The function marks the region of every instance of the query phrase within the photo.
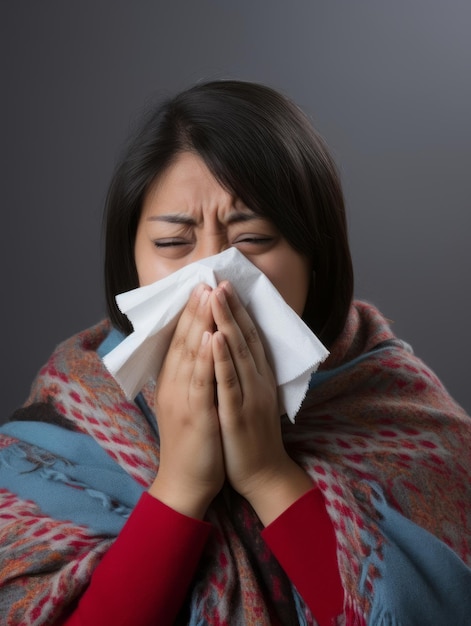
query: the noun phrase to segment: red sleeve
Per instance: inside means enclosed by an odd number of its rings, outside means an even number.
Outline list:
[[[148,494],[144,493],[116,540],[93,573],[89,586],[82,596],[75,610],[65,622],[63,626],[87,626],[94,623],[103,626],[118,626],[122,625],[145,626],[156,624],[163,626],[172,625],[181,606],[211,529],[211,524],[182,515]]]
[[[262,536],[312,612],[320,626],[330,626],[333,619],[343,613],[343,591],[337,562],[335,533],[330,519],[327,513],[323,497],[319,489],[312,489],[300,498],[263,530]]]

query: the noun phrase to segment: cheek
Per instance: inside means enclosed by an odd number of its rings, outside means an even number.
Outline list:
[[[276,288],[290,307],[301,317],[304,310],[308,292],[310,280],[309,262],[303,257],[291,250],[290,253],[277,257],[276,262],[266,263],[255,263],[259,268],[266,275]]]
[[[301,267],[294,268],[289,277],[282,280],[278,289],[286,302],[299,316],[302,316],[304,310],[307,297],[309,283],[305,273]]]
[[[170,274],[176,269],[167,267],[167,264],[161,259],[156,258],[156,255],[150,250],[147,254],[135,254],[135,261],[139,282],[139,286],[145,286],[164,278]]]
[[[138,229],[134,250],[134,257],[139,283],[141,287],[152,283],[164,277],[170,273],[156,257],[155,253],[155,249],[151,241]]]

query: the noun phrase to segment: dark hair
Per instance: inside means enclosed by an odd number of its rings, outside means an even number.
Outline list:
[[[343,328],[352,298],[353,276],[342,190],[336,167],[323,141],[297,106],[275,90],[258,84],[238,81],[216,81],[196,85],[162,104],[149,115],[129,145],[113,176],[108,195],[105,217],[106,225],[105,277],[108,312],[113,324],[127,334],[132,330],[129,323],[116,306],[115,295],[139,286],[134,257],[134,243],[144,197],[151,183],[168,168],[180,153],[190,151],[199,155],[220,184],[240,198],[247,207],[271,220],[291,245],[311,260],[313,275],[303,319],[326,345],[330,345]]]

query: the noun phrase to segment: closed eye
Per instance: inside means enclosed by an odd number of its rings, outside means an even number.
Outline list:
[[[233,245],[241,244],[245,244],[245,243],[249,244],[260,245],[267,244],[272,242],[274,238],[273,237],[250,235],[245,235],[237,238],[233,243]]]
[[[189,245],[189,242],[187,240],[171,238],[165,238],[167,239],[162,239],[154,240],[153,242],[156,248],[163,248],[177,246]]]

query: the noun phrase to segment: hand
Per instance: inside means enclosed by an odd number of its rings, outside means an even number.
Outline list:
[[[155,407],[160,435],[160,466],[156,479],[148,492],[181,513],[202,519],[211,501],[221,488],[225,478],[222,447],[217,409],[215,405],[214,368],[212,349],[212,334],[214,324],[210,301],[210,287],[201,285],[194,290],[181,315],[157,382],[155,397]]]
[[[305,472],[289,457],[283,445],[276,382],[261,341],[253,322],[229,283],[223,282],[210,295],[212,312],[217,328],[212,341],[218,405],[218,411],[226,474],[234,489],[250,502],[264,524],[268,524],[298,498],[312,487],[312,482]]]

